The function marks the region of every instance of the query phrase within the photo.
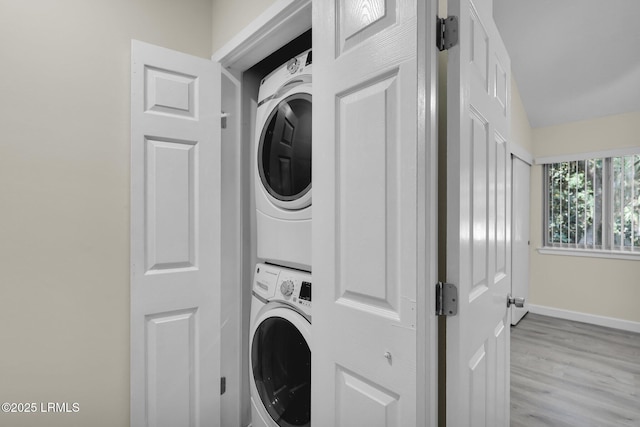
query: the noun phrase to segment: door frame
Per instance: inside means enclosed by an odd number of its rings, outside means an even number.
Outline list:
[[[512,142],[511,147],[511,160],[510,164],[511,172],[511,190],[512,192],[516,189],[515,182],[516,176],[514,168],[514,162],[516,159],[529,166],[529,175],[531,172],[531,167],[533,164],[533,156],[524,148]],[[517,320],[519,321],[529,311],[528,307],[529,289],[529,277],[527,277],[526,294],[522,295],[514,289],[514,285],[515,281],[513,275],[513,269],[516,249],[513,240],[511,248],[512,254],[511,260],[512,262],[512,278],[511,295],[515,297],[525,297],[525,302],[526,312]],[[516,210],[518,209],[517,204],[514,202],[515,196],[512,194],[511,201],[512,222],[511,226],[512,240],[515,235],[516,224],[515,217]],[[510,309],[510,325],[515,326],[513,319],[514,311],[517,310],[525,310],[512,306]],[[529,240],[530,238],[530,219],[531,215],[529,215],[529,221],[526,225],[529,229]],[[527,207],[530,211],[531,203],[530,199],[527,204]],[[530,254],[527,253],[529,264],[529,271],[530,269]]]
[[[435,286],[439,277],[439,209],[438,204],[439,176],[438,83],[438,51],[436,47],[436,32],[427,22],[435,23],[438,12],[438,0],[419,0],[417,6],[417,19],[423,19],[425,23],[417,26],[418,38],[417,48],[418,98],[418,148],[425,151],[416,153],[419,159],[418,166],[418,181],[423,184],[418,186],[418,191],[425,195],[420,200],[418,215],[418,220],[425,220],[418,228],[419,233],[417,253],[424,257],[424,264],[418,272],[418,283],[424,286],[418,286],[416,307],[417,313],[417,397],[424,396],[423,406],[418,401],[417,426],[438,426],[439,413],[439,368],[439,320],[435,313]]]
[[[240,258],[223,277],[223,287],[238,284],[235,292],[226,294],[228,299],[222,301],[231,317],[222,319],[222,325],[229,321],[237,323],[236,343],[242,356],[240,360],[227,366],[223,357],[222,370],[234,371],[234,384],[227,380],[227,390],[237,390],[221,397],[222,420],[228,420],[230,425],[246,425],[250,418],[248,341],[251,277],[255,263],[255,240],[243,230],[250,230],[253,204],[253,190],[247,163],[247,147],[251,146],[254,132],[250,108],[253,101],[243,86],[242,73],[287,43],[312,27],[312,0],[278,0],[211,56],[211,60],[221,63],[224,83],[225,73],[229,81],[237,85],[233,111],[240,116],[236,121],[223,106],[236,130],[226,138],[223,131],[222,146],[233,147],[222,155],[231,157],[222,159],[222,164],[236,165],[235,174],[223,175],[235,181],[241,191],[230,191],[223,201],[244,220],[230,233],[240,247],[235,249]],[[418,255],[424,257],[422,268],[418,273],[417,306],[417,396],[424,398],[418,406],[417,425],[437,426],[438,396],[437,384],[438,372],[438,323],[435,314],[435,297],[434,286],[437,280],[438,252],[438,224],[437,205],[438,195],[437,114],[436,110],[437,92],[437,54],[434,28],[427,24],[418,26],[418,62],[417,66],[419,98],[418,107],[418,130],[420,167],[419,176],[422,186],[417,189],[425,195],[419,207],[418,219],[423,221],[419,225]],[[435,22],[437,0],[420,1],[418,2],[418,19]]]
[[[226,391],[221,397],[221,425],[247,426],[251,420],[249,369],[249,340],[252,274],[256,263],[255,230],[251,225],[255,210],[253,184],[249,161],[252,151],[255,114],[251,113],[252,103],[256,104],[250,95],[251,88],[246,88],[243,73],[281,47],[311,28],[311,0],[279,0],[260,15],[212,55],[211,60],[221,64],[223,91],[229,94],[222,101],[222,111],[227,114],[226,129],[222,130],[223,166],[223,219],[235,219],[232,227],[225,227],[225,252],[230,256],[223,262],[222,283],[222,338],[221,375],[227,375]]]

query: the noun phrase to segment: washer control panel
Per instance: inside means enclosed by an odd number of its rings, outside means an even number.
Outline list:
[[[289,279],[287,279],[280,284],[280,290],[283,296],[288,297],[292,295],[295,288],[295,286],[293,280]]]
[[[312,51],[310,49],[290,59],[271,72],[261,80],[258,101],[262,101],[268,96],[273,94],[279,87],[287,82],[290,78],[304,74],[312,74]]]
[[[285,302],[298,308],[306,314],[311,315],[312,285],[311,274],[307,272],[280,267],[267,264],[257,264],[254,277],[253,292],[257,295],[268,301],[280,301]]]

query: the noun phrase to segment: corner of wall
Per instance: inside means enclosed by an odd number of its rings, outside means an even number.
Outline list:
[[[512,72],[511,77],[511,139],[512,141],[531,155],[534,155],[533,137],[532,130],[528,116],[522,100],[516,80]]]

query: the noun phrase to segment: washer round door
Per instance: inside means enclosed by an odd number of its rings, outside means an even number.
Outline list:
[[[301,91],[290,95],[281,100],[272,108],[261,132],[258,148],[258,168],[261,181],[270,199],[276,206],[287,209],[301,209],[311,204],[311,190],[312,108],[311,94]]]
[[[310,426],[311,414],[311,351],[309,345],[309,323],[301,316],[289,309],[277,308],[264,313],[257,321],[252,335],[251,352],[251,362],[254,385],[261,401],[268,414],[279,427]]]

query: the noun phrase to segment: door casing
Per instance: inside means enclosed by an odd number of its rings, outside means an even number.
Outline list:
[[[529,224],[530,216],[529,212],[530,206],[530,162],[512,154],[512,204],[512,278],[511,294],[515,297],[525,298],[525,306],[521,308],[511,305],[511,324],[515,325],[528,313],[529,281],[529,245],[530,239]]]

